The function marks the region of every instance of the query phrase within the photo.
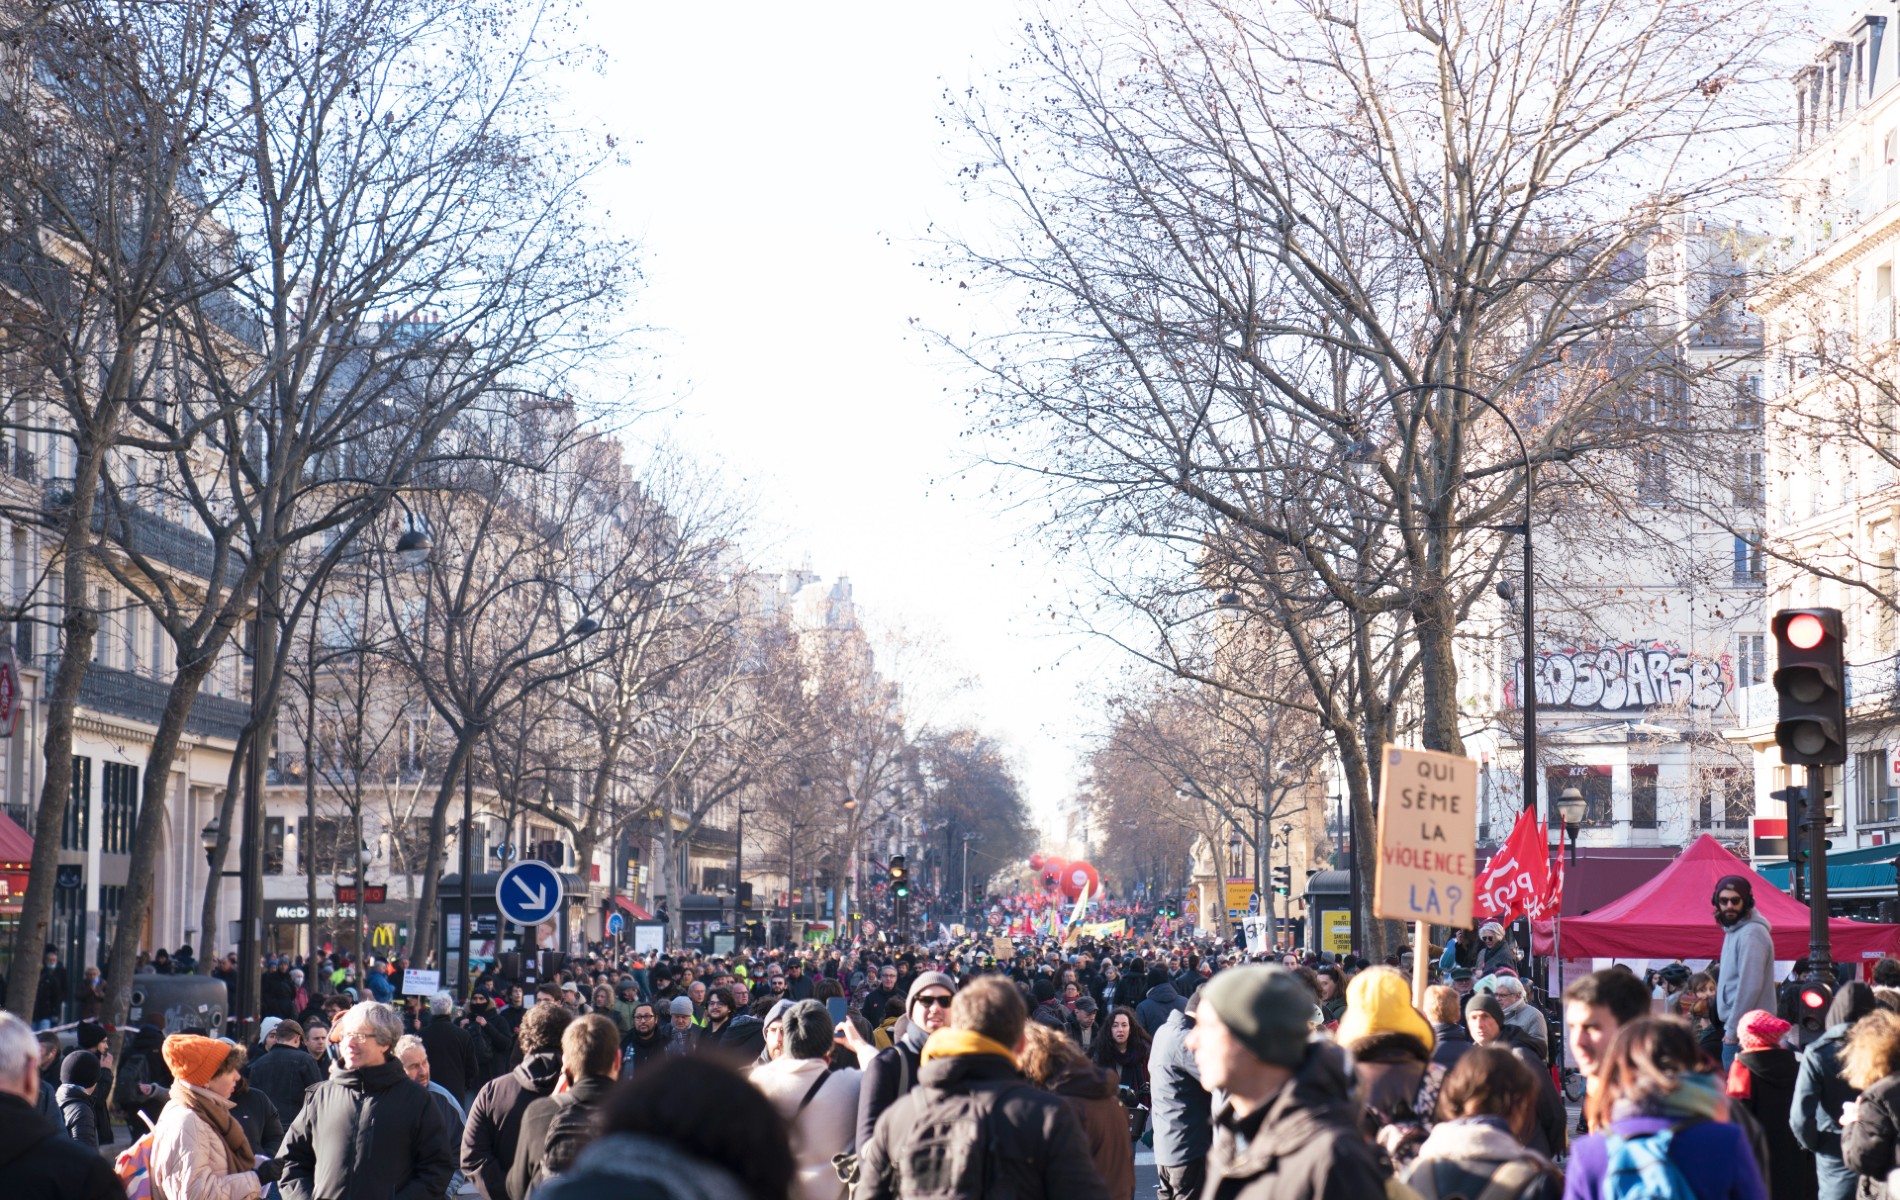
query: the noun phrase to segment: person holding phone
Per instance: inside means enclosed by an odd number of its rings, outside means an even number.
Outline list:
[[[857,1128],[859,1146],[868,1144],[879,1116],[904,1094],[916,1086],[924,1044],[931,1034],[947,1026],[950,1006],[957,985],[950,975],[928,970],[915,976],[908,991],[904,1018],[899,1022],[893,1044],[866,1059],[865,1051],[871,1048],[847,1021],[834,1029],[865,1063],[859,1098]]]

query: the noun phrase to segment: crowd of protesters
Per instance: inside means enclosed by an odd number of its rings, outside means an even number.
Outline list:
[[[1131,1200],[1137,1147],[1151,1147],[1159,1200],[1850,1200],[1885,1200],[1900,1138],[1900,961],[1838,989],[1824,1035],[1799,1048],[1788,1023],[1763,1006],[1756,958],[1726,956],[1701,974],[1675,962],[1645,978],[1619,966],[1572,980],[1561,996],[1562,1038],[1503,929],[1466,930],[1422,963],[1258,954],[1191,940],[1020,944],[999,960],[986,942],[840,951],[588,956],[561,963],[548,980],[511,980],[485,968],[466,997],[403,995],[325,974],[312,996],[284,961],[266,970],[290,985],[290,1016],[269,1015],[252,1045],[151,1019],[126,1033],[117,1063],[105,1027],[82,1022],[74,1045],[0,1015],[0,1154],[7,1196],[208,1200],[424,1200],[473,1195],[485,1200],[924,1200],[943,1196]],[[1714,902],[1726,938],[1756,936],[1746,881],[1722,883]],[[1554,1068],[1564,1049],[1586,1085],[1579,1124],[1568,1118]],[[115,1122],[132,1144],[113,1159]]]

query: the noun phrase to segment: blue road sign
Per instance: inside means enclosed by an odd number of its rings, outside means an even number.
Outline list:
[[[1249,893],[1248,906],[1247,910],[1250,915],[1258,915],[1261,907],[1261,899],[1257,890]]]
[[[523,926],[538,925],[550,919],[558,912],[563,896],[562,882],[554,868],[539,860],[525,860],[514,864],[504,871],[497,882],[496,901],[501,914],[510,921]]]
[[[623,913],[616,912],[609,915],[607,922],[607,931],[610,936],[618,936],[622,934],[625,924]]]

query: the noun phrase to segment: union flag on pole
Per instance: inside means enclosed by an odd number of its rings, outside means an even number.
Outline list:
[[[1532,811],[1521,812],[1505,842],[1487,863],[1476,882],[1473,916],[1480,921],[1491,920],[1506,924],[1522,915],[1538,920],[1556,912],[1560,903],[1563,883],[1560,862],[1553,872],[1546,828]]]

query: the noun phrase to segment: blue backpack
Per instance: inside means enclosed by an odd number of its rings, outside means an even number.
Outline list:
[[[1682,1126],[1676,1126],[1655,1133],[1630,1137],[1614,1134],[1606,1136],[1607,1168],[1598,1200],[1695,1200],[1696,1194],[1689,1182],[1669,1156],[1674,1135]]]

